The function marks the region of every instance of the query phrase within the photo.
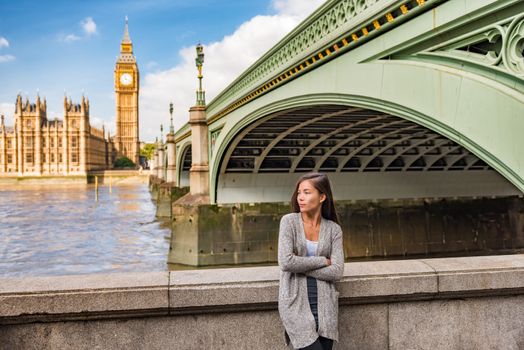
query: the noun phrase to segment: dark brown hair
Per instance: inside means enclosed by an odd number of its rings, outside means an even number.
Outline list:
[[[292,211],[298,213],[300,212],[300,208],[297,201],[299,185],[305,180],[309,180],[318,191],[326,196],[326,200],[322,203],[321,214],[323,218],[331,220],[338,224],[338,217],[335,208],[331,187],[330,182],[328,178],[325,174],[321,173],[313,172],[305,174],[298,179],[295,189],[291,198],[291,203]]]

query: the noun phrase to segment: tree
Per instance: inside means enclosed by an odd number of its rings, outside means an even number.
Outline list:
[[[140,155],[145,157],[149,160],[151,160],[154,152],[155,147],[156,147],[154,143],[147,143],[141,148],[140,153]]]
[[[134,162],[128,158],[126,157],[121,157],[116,160],[114,164],[114,168],[135,168],[136,166]]]

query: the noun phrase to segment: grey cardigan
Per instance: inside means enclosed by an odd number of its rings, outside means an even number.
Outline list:
[[[280,278],[278,307],[280,316],[287,334],[286,342],[289,346],[289,340],[294,348],[300,348],[308,346],[321,336],[338,341],[338,295],[334,283],[342,277],[344,266],[344,256],[342,240],[342,231],[339,225],[332,221],[321,218],[317,256],[313,257],[306,257],[306,241],[301,213],[291,213],[282,217],[280,224],[278,248],[278,262],[281,269]],[[318,305],[318,334],[316,330],[315,321],[309,307],[306,276],[316,277],[317,281]],[[327,266],[326,256],[331,258],[331,265]]]

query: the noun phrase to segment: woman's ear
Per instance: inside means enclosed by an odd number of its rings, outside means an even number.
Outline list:
[[[321,203],[325,201],[327,197],[326,195],[322,193],[320,196],[320,203]]]

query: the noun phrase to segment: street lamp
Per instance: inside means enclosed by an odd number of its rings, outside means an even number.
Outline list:
[[[205,104],[205,93],[202,88],[202,80],[203,76],[202,73],[202,69],[204,61],[204,57],[203,46],[199,43],[196,47],[196,58],[195,60],[196,66],[198,70],[199,88],[197,92],[197,105],[200,106],[204,106]]]
[[[173,117],[173,102],[170,102],[169,108],[170,118],[170,133],[173,134],[174,134]]]

